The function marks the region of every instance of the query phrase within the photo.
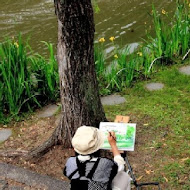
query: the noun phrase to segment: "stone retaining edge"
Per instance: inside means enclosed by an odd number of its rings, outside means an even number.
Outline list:
[[[65,181],[58,180],[48,176],[39,174],[35,172],[15,166],[14,166],[10,164],[0,163],[0,176],[4,177],[8,179],[14,180],[21,183],[26,184],[26,185],[42,189],[60,190],[61,189],[65,190],[69,190],[69,183]]]

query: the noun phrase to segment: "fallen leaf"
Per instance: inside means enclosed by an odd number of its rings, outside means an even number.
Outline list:
[[[189,159],[189,157],[181,159],[182,163],[183,162]]]
[[[154,171],[150,170],[145,170],[146,174],[151,175],[149,174],[154,173]]]
[[[185,180],[179,180],[179,184],[184,185],[185,184]]]
[[[168,181],[168,180],[165,176],[164,178],[167,183]]]
[[[147,126],[150,124],[147,123],[142,125]]]
[[[145,176],[140,176],[140,177],[135,180],[139,181]]]
[[[145,170],[146,174],[150,175],[151,171],[152,170]]]

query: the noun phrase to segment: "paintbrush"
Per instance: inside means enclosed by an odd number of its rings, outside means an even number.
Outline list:
[[[112,135],[110,131],[108,131],[111,137],[117,142],[116,138]]]

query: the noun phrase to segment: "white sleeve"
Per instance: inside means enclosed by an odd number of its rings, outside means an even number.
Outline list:
[[[120,156],[122,155],[116,155],[115,157],[114,155],[114,160],[118,165],[118,172],[121,171],[125,170],[124,169],[125,164],[126,164],[123,157]]]

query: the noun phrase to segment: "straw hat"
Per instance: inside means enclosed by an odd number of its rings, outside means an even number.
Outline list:
[[[82,126],[78,128],[73,138],[72,139],[72,145],[75,151],[80,154],[85,155],[91,154],[95,152],[101,148],[104,142],[104,134],[98,129],[94,127],[86,126]]]

